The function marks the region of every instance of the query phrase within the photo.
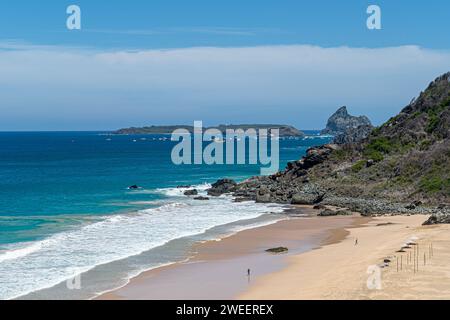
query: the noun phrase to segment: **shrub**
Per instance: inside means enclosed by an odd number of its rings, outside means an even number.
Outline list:
[[[380,137],[371,140],[364,150],[363,153],[366,158],[371,159],[377,162],[382,161],[384,158],[384,154],[387,154],[394,150],[395,146],[388,138],[384,137]]]
[[[412,114],[412,118],[414,119],[418,117],[422,114],[420,111],[417,111]]]
[[[425,139],[420,142],[419,149],[422,150],[427,150],[431,145],[431,141],[429,139]]]
[[[433,107],[429,109],[427,113],[428,115],[428,123],[425,129],[427,133],[432,133],[437,127],[439,123],[440,119],[440,113],[450,106],[450,97],[449,97],[440,104]]]
[[[351,168],[352,171],[356,173],[357,172],[361,171],[365,165],[366,163],[366,161],[364,160],[360,160],[356,162]]]
[[[377,127],[373,129],[371,133],[371,135],[375,137],[379,135],[381,132],[381,127]]]
[[[342,160],[346,159],[349,153],[347,150],[343,149],[337,149],[339,150],[334,150],[331,155],[331,158],[333,158],[337,160]]]
[[[430,193],[434,193],[442,191],[447,192],[449,192],[450,188],[450,179],[446,179],[439,176],[431,175],[433,176],[427,176],[422,178],[420,182],[420,187],[422,191]]]
[[[382,137],[374,139],[368,144],[367,149],[374,150],[382,153],[386,153],[386,154],[392,151],[393,147],[393,145],[389,139],[385,137]]]
[[[425,129],[427,133],[431,134],[437,127],[439,123],[439,119],[437,115],[436,114],[433,114],[429,115],[428,123],[426,128]]]
[[[379,162],[383,160],[384,159],[384,155],[380,152],[375,150],[365,150],[364,153],[365,157],[366,157],[375,161],[375,162]]]

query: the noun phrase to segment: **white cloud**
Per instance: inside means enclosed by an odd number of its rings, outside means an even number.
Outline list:
[[[274,33],[281,34],[286,32],[279,29],[265,28],[244,28],[222,27],[199,26],[197,27],[172,27],[164,28],[142,29],[121,30],[113,29],[83,29],[83,32],[107,34],[122,35],[149,36],[159,35],[190,34],[210,34],[219,35],[242,36],[254,36],[258,34],[272,34]]]
[[[347,105],[354,114],[367,114],[378,123],[396,113],[435,77],[450,70],[450,53],[409,46],[375,49],[342,47],[330,48],[302,45],[228,48],[206,47],[159,50],[125,51],[101,51],[85,49],[32,46],[12,43],[0,44],[0,93],[2,97],[0,127],[9,128],[16,121],[54,129],[65,122],[71,128],[108,128],[149,123],[182,123],[197,119],[212,123],[223,122],[286,122],[305,128],[320,128],[328,115],[341,105]]]

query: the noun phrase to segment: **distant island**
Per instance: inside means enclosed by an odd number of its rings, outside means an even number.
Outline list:
[[[225,134],[226,129],[231,129],[235,130],[240,129],[246,130],[251,128],[259,130],[260,129],[279,129],[279,133],[281,137],[285,137],[289,136],[296,137],[302,137],[306,135],[303,132],[292,126],[288,125],[266,124],[254,124],[226,125],[222,124],[218,126],[208,127],[203,130],[211,129],[218,129]],[[134,127],[120,129],[111,133],[121,135],[146,134],[170,134],[174,131],[178,129],[185,129],[192,133],[193,133],[194,127],[189,125],[170,125],[166,126],[156,126]]]

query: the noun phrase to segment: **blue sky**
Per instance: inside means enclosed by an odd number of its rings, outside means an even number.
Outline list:
[[[208,124],[247,122],[275,122],[292,124],[304,129],[322,128],[329,114],[343,104],[354,114],[367,114],[377,125],[395,114],[436,76],[450,70],[450,2],[444,0],[424,1],[303,1],[225,0],[79,1],[48,0],[44,1],[9,0],[0,2],[0,92],[2,96],[0,130],[73,130],[110,129],[133,125],[183,123],[201,120]],[[82,12],[82,31],[66,30],[66,7],[71,4],[80,5]],[[369,4],[378,4],[382,10],[382,30],[371,31],[366,28],[366,9]]]
[[[3,39],[18,39],[41,44],[68,45],[83,45],[109,48],[113,47],[130,48],[167,48],[197,46],[242,46],[288,44],[313,44],[327,47],[332,46],[376,47],[406,45],[417,45],[428,48],[449,48],[448,33],[450,26],[450,3],[445,0],[417,1],[398,0],[392,1],[343,1],[325,0],[311,1],[289,0],[215,0],[154,0],[150,1],[134,0],[116,0],[112,1],[90,0],[50,0],[42,1],[20,0],[5,0],[0,3],[0,28]],[[66,7],[70,4],[77,4],[82,8],[83,18],[83,31],[70,33],[65,29]],[[365,26],[367,16],[366,9],[369,4],[378,4],[382,9],[382,19],[384,30],[376,32],[369,31]]]

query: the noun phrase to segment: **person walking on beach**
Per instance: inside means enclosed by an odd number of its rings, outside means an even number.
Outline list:
[[[358,245],[358,238],[356,238],[355,241],[355,246]]]

